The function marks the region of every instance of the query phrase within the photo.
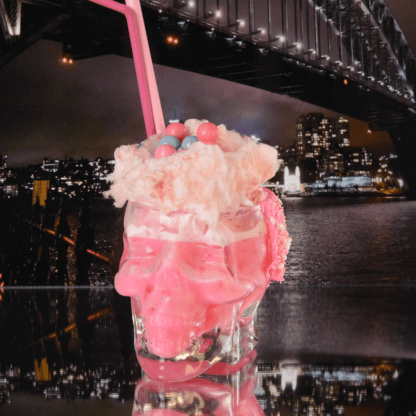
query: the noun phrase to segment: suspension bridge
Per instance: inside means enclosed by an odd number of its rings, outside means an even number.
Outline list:
[[[388,131],[404,171],[412,195],[416,195],[416,171],[413,158],[416,153],[416,60],[399,26],[384,0],[141,0],[143,13],[154,63],[190,71],[247,85],[311,103],[369,123],[371,129]],[[83,0],[0,0],[0,68],[41,38],[63,43],[63,58],[68,62],[106,54],[132,57],[126,21],[123,15]]]

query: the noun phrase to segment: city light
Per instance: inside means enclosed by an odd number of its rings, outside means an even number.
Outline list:
[[[72,65],[74,61],[72,60],[74,59],[70,58],[64,56],[64,57],[61,58],[61,62],[66,65]]]
[[[193,8],[195,6],[195,2],[193,1],[189,1],[188,4],[189,7]]]
[[[222,15],[221,11],[219,10],[218,9],[215,13],[215,16],[218,18],[220,18]]]
[[[343,79],[345,80],[343,81],[345,85],[348,85],[348,80],[347,79]]]
[[[172,44],[177,45],[178,43],[178,39],[172,36],[170,36],[167,38],[167,42],[170,44]]]

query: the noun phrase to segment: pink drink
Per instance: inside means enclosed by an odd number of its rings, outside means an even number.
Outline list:
[[[161,136],[151,136],[139,146],[123,146],[116,150],[116,168],[110,179],[113,183],[109,193],[120,207],[128,200],[125,218],[124,251],[115,281],[116,290],[122,295],[131,297],[135,335],[135,349],[141,366],[149,377],[160,380],[181,381],[193,378],[209,369],[214,373],[222,367],[235,366],[253,349],[257,341],[255,319],[255,311],[271,280],[282,281],[286,256],[290,243],[280,202],[273,193],[259,186],[273,175],[277,165],[277,154],[275,149],[228,130],[222,124],[218,129],[216,145],[197,141],[186,150],[163,158],[154,158]],[[190,136],[197,134],[202,123],[197,120],[189,120],[184,124]]]
[[[205,371],[214,364],[222,360],[230,364],[237,362],[254,348],[257,339],[253,316],[270,280],[267,273],[273,260],[270,250],[270,235],[261,207],[242,208],[238,211],[221,213],[217,224],[211,228],[194,213],[186,212],[175,212],[165,215],[154,207],[129,202],[125,218],[124,251],[115,283],[116,290],[122,295],[131,297],[136,338],[135,347],[140,364],[148,376],[155,379],[177,381],[192,378]],[[177,364],[187,361],[187,367]]]

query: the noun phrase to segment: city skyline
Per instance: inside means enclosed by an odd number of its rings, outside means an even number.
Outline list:
[[[0,70],[2,85],[0,89],[0,130],[2,134],[2,144],[1,153],[9,156],[9,166],[24,166],[31,163],[39,163],[46,156],[52,159],[68,157],[94,159],[99,156],[106,158],[112,157],[115,148],[123,144],[135,143],[145,138],[144,122],[139,102],[138,90],[132,60],[112,55],[77,61],[70,67],[59,63],[63,45],[41,40]],[[155,70],[166,122],[170,118],[205,118],[217,124],[223,123],[244,134],[255,134],[274,145],[290,145],[296,137],[295,124],[298,116],[312,112],[322,112],[329,117],[340,116],[334,112],[286,97],[242,85],[189,72],[156,65]],[[351,130],[351,145],[367,147],[376,157],[394,150],[387,132],[367,132],[368,128],[365,123],[349,118]],[[416,49],[416,36],[412,31],[410,18],[416,5],[407,0],[391,1],[387,3],[396,18],[412,50]],[[240,97],[250,97],[246,101]]]

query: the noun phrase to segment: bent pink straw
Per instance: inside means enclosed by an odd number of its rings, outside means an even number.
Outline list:
[[[140,0],[126,0],[129,5],[124,5],[111,0],[90,0],[90,1],[124,14],[127,20],[128,27],[139,89],[147,136],[165,132],[165,125],[158,91],[147,37],[142,13],[140,4]]]

